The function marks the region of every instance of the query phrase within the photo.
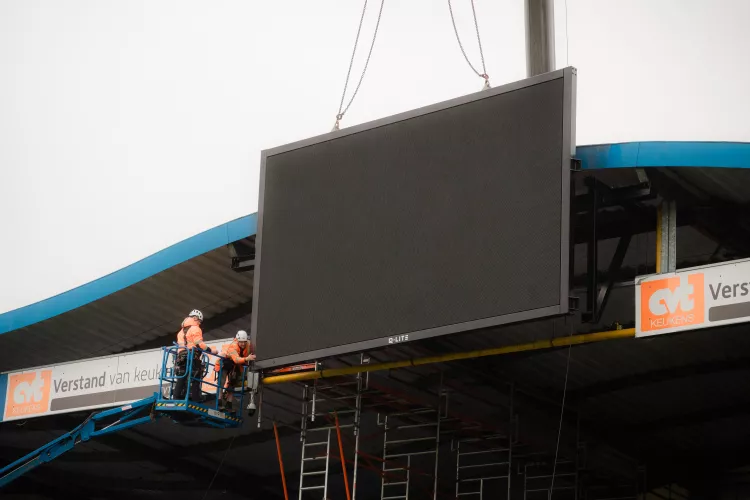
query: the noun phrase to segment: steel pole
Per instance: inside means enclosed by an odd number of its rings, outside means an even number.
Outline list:
[[[554,0],[525,0],[526,61],[527,65],[527,76],[530,77],[555,70],[555,40],[554,17]]]

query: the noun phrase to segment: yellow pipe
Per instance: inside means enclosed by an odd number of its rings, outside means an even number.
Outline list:
[[[662,235],[662,207],[660,204],[657,210],[656,240],[656,272],[657,274],[661,273],[661,257]]]
[[[276,384],[335,377],[360,373],[386,370],[460,360],[538,350],[618,339],[635,337],[635,328],[630,328],[586,334],[581,334],[508,346],[433,356],[385,363],[338,368],[309,372],[287,374],[268,377],[262,380],[264,384]]]

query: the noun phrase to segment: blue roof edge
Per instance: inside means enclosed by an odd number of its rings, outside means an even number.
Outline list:
[[[0,315],[0,334],[19,329],[42,321],[82,306],[116,292],[181,263],[227,244],[255,234],[257,230],[257,214],[252,214],[217,226],[175,244],[119,270],[73,289],[46,299],[5,313]]]
[[[650,142],[634,142],[611,144],[580,146],[576,147],[576,157],[581,160],[583,170],[637,167],[701,167],[724,168],[750,168],[750,143],[734,142],[690,142],[668,141],[654,141]]]

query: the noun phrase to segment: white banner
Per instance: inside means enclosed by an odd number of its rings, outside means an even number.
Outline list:
[[[637,278],[635,290],[636,320],[636,336],[642,337],[750,321],[750,259],[745,259],[707,266],[692,268],[673,273],[660,274]]]
[[[1,420],[6,421],[113,406],[136,401],[147,397],[160,390],[160,378],[163,350],[155,349],[120,355],[116,355],[2,374],[7,380],[4,406]],[[232,338],[208,342],[208,345],[220,349],[223,344],[230,343]],[[211,366],[204,380],[214,383],[214,371]],[[214,393],[216,388],[203,384],[204,392]],[[211,362],[215,363],[218,358],[211,356]],[[168,359],[168,367],[172,367],[172,360]]]

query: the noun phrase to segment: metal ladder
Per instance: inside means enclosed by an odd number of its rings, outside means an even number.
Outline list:
[[[323,489],[323,499],[327,499],[328,481],[328,476],[330,460],[330,445],[331,429],[327,429],[326,434],[326,438],[324,441],[309,443],[306,438],[303,439],[302,448],[302,456],[301,461],[300,476],[299,499],[302,499],[303,492]],[[305,453],[309,447],[321,446],[325,444],[325,455],[315,455],[309,456]],[[316,469],[310,470],[305,468],[305,464],[310,462],[324,460],[324,470]],[[323,476],[323,485],[313,482],[313,484],[306,484],[305,479],[313,479],[317,476]],[[326,430],[324,429],[313,429],[316,430]]]
[[[331,440],[337,443],[337,427],[330,417],[335,413],[339,420],[338,430],[352,429],[355,435],[354,473],[353,478],[352,499],[356,498],[356,488],[359,436],[363,383],[363,377],[359,373],[354,381],[347,381],[328,385],[320,384],[316,381],[312,386],[307,385],[303,386],[303,398],[300,440],[302,449],[300,471],[299,500],[303,499],[303,494],[318,490],[322,492],[321,500],[327,500],[328,492],[331,455]],[[338,447],[334,452],[335,459],[339,457]],[[342,463],[340,467],[345,468],[347,463]],[[321,450],[325,446],[325,453]]]
[[[512,440],[509,436],[499,435],[490,435],[479,438],[461,439],[455,442],[456,460],[456,476],[455,493],[456,497],[475,498],[483,499],[485,494],[485,482],[493,481],[497,482],[503,480],[507,482],[507,498],[510,499],[510,489],[512,462]]]
[[[441,423],[447,419],[447,393],[441,392],[440,403],[437,408],[418,407],[402,412],[385,414],[381,422],[381,414],[378,414],[378,425],[383,426],[383,448],[381,478],[381,500],[409,500],[412,473],[412,458],[421,455],[434,455],[435,471],[433,489],[433,499],[437,481],[437,469],[439,454]],[[445,400],[445,413],[443,409],[442,400]]]

